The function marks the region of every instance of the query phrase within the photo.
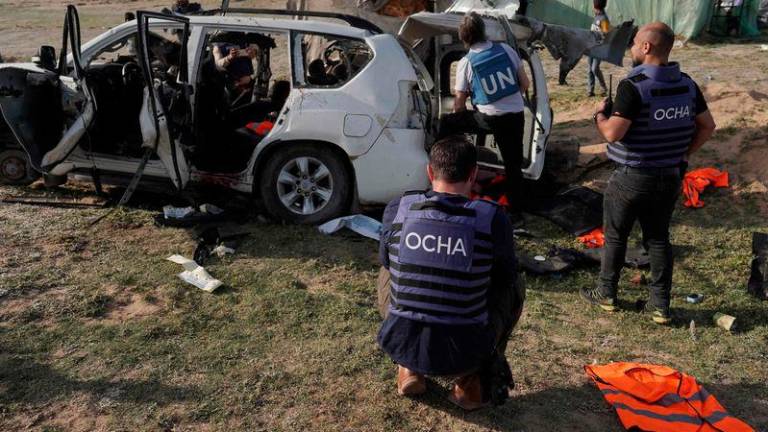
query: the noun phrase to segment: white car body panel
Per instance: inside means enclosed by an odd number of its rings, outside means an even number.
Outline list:
[[[435,85],[419,60],[410,59],[395,37],[389,34],[374,34],[358,28],[319,21],[280,19],[246,16],[189,16],[190,31],[187,47],[188,75],[193,91],[198,79],[201,56],[207,34],[212,30],[283,33],[290,41],[290,67],[293,74],[292,89],[271,131],[255,148],[245,169],[239,173],[225,174],[199,171],[187,162],[180,143],[171,143],[164,122],[169,120],[162,114],[159,137],[152,114],[146,89],[140,119],[144,147],[155,148],[159,158],[148,161],[143,174],[154,177],[167,178],[179,189],[191,182],[213,182],[246,193],[254,192],[260,173],[255,171],[265,150],[300,142],[321,142],[336,146],[348,156],[353,172],[357,202],[361,204],[384,204],[410,190],[426,189],[429,185],[426,173],[428,157],[425,147],[432,134],[425,129],[425,115],[437,115],[436,100],[432,101],[432,112],[428,114],[415,95],[415,91],[429,92]],[[365,67],[339,88],[301,86],[303,64],[293,64],[298,51],[294,37],[297,33],[329,35],[364,40],[373,53],[373,57]],[[112,155],[89,153],[80,148],[74,148],[94,117],[94,103],[86,97],[87,103],[82,115],[66,133],[59,147],[51,151],[50,160],[68,154],[65,161],[52,170],[52,174],[62,175],[71,170],[97,168],[106,171],[131,175],[138,169],[139,159]],[[544,151],[552,120],[543,69],[536,53],[531,51],[533,82],[543,86],[537,93],[536,106],[546,108],[538,110],[531,166],[524,173],[526,177],[539,178],[544,164]],[[135,20],[110,29],[82,46],[82,64],[87,65],[101,49],[135,33],[138,27]],[[150,19],[150,28],[182,28],[179,23]],[[181,177],[175,174],[171,145],[175,146],[176,163]],[[43,71],[37,66],[29,64],[30,70]]]
[[[377,204],[386,203],[401,196],[403,192],[413,190],[424,190],[430,185],[425,171],[429,160],[427,153],[415,143],[423,143],[425,138],[423,130],[415,129],[391,129],[387,128],[368,153],[352,161],[357,177],[358,192],[361,204]]]

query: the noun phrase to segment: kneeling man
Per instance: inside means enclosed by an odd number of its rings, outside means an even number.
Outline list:
[[[501,404],[507,397],[513,381],[504,354],[507,340],[522,311],[525,291],[518,279],[512,226],[501,208],[489,201],[468,199],[477,174],[477,155],[475,146],[463,136],[447,137],[432,146],[427,171],[433,190],[408,193],[388,205],[384,213],[380,252],[382,267],[378,283],[379,307],[385,319],[378,336],[379,345],[398,365],[397,392],[401,395],[412,396],[426,392],[425,375],[449,376],[457,379],[450,397],[452,402],[467,410],[477,409],[490,403]]]

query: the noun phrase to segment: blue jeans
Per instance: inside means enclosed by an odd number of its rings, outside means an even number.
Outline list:
[[[594,93],[595,85],[595,77],[598,81],[603,91],[607,93],[607,89],[604,77],[600,68],[601,60],[596,58],[588,57],[588,91],[590,94]]]
[[[649,281],[650,293],[650,303],[657,308],[668,308],[670,303],[673,266],[673,257],[669,232],[670,220],[677,200],[681,192],[681,168],[631,168],[619,166],[611,177],[604,196],[604,218],[605,252],[602,260],[599,289],[602,295],[608,297],[616,297],[620,272],[624,264],[628,238],[636,220],[640,223],[643,236],[643,242],[650,255],[651,276]]]

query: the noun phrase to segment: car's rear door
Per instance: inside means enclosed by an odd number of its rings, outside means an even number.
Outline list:
[[[516,49],[520,55],[524,69],[529,78],[531,84],[524,96],[525,106],[524,110],[525,120],[525,125],[523,147],[523,158],[524,162],[522,167],[523,175],[528,178],[537,179],[541,176],[544,168],[546,149],[553,122],[553,112],[550,105],[545,73],[540,59],[536,50],[532,48],[528,49],[518,46],[516,37],[507,16],[501,15],[498,18],[507,35],[507,42]]]
[[[185,187],[190,177],[190,170],[184,150],[183,142],[191,139],[192,123],[191,95],[192,89],[188,81],[188,45],[190,25],[186,17],[174,15],[174,16],[144,11],[138,11],[137,16],[140,60],[146,83],[143,106],[140,115],[143,140],[143,147],[153,149],[166,167],[170,178],[177,190]],[[149,22],[166,22],[176,29],[180,48],[177,55],[159,56],[151,52],[151,34],[149,30]]]
[[[94,120],[96,107],[81,60],[81,44],[79,14],[74,6],[69,5],[65,16],[63,45],[60,57],[58,70],[51,70],[32,65],[8,65],[0,67],[0,110],[5,121],[19,143],[28,154],[30,162],[35,169],[44,173],[49,172],[66,158],[75,148]],[[68,101],[70,110],[74,110],[78,113],[73,118],[65,118],[64,98]],[[67,60],[67,46],[71,46],[72,58],[71,65]]]

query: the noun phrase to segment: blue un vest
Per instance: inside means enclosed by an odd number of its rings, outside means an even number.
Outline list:
[[[461,206],[437,196],[428,199],[423,193],[402,196],[397,214],[393,222],[389,250],[391,281],[391,299],[388,313],[420,322],[454,325],[487,324],[488,320],[486,298],[493,258],[492,251],[491,226],[497,209],[495,204],[487,201],[469,201]]]
[[[618,163],[634,167],[672,167],[681,164],[695,133],[696,99],[696,88],[692,79],[681,72],[678,63],[671,63],[666,66],[642,65],[632,70],[627,79],[638,91],[642,100],[642,107],[637,116],[631,120],[631,126],[622,140],[608,145],[608,157]]]
[[[504,48],[500,44],[494,43],[491,48],[480,52],[469,52],[466,56],[473,71],[472,88],[472,102],[476,105],[488,105],[505,97],[513,95],[519,92],[517,69]]]

